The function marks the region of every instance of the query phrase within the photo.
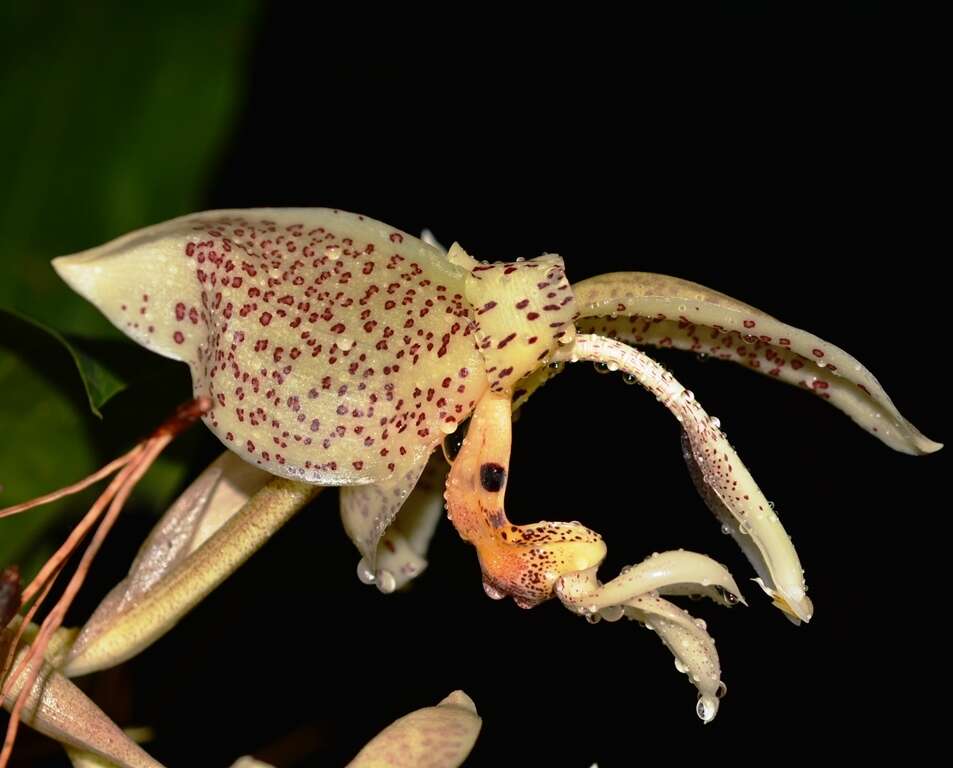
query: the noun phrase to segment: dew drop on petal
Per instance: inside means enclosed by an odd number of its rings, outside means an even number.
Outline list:
[[[506,597],[505,593],[501,591],[489,583],[484,580],[483,585],[484,590],[488,597],[494,600],[500,600]]]
[[[389,571],[382,569],[376,573],[376,582],[379,590],[385,594],[389,594],[395,591],[396,587],[396,580],[393,574]]]
[[[712,721],[717,713],[718,707],[718,700],[705,696],[700,696],[696,706],[696,712],[699,718],[706,724]]]
[[[609,622],[615,622],[622,618],[624,614],[624,608],[619,605],[614,606],[609,606],[604,608],[600,611],[602,618]]]
[[[375,577],[374,573],[370,568],[367,562],[364,558],[361,558],[357,566],[357,576],[362,583],[368,585],[375,583]]]

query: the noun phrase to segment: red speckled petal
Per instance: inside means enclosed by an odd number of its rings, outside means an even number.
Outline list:
[[[676,278],[648,273],[630,272],[601,275],[573,285],[581,317],[576,324],[580,333],[594,333],[634,344],[676,348],[740,363],[756,371],[811,391],[848,414],[854,421],[895,450],[911,454],[925,454],[937,451],[943,446],[925,437],[900,413],[872,374],[848,353],[810,333],[785,324],[759,310],[703,286]]]
[[[676,417],[684,430],[691,465],[697,472],[696,482],[700,483],[710,507],[718,514],[721,510],[735,522],[741,535],[750,539],[753,546],[743,548],[760,575],[762,588],[789,617],[796,621],[809,621],[813,613],[813,605],[807,595],[802,568],[793,544],[776,514],[720,428],[720,423],[709,416],[693,395],[658,363],[640,351],[619,341],[599,336],[579,334],[572,348],[561,351],[561,355],[573,361],[584,360],[604,363],[632,376]],[[719,505],[713,506],[708,496],[716,498]]]
[[[204,421],[231,450],[273,474],[325,485],[362,484],[402,475],[428,457],[448,429],[463,421],[486,386],[483,361],[472,336],[470,305],[463,296],[468,273],[423,241],[366,217],[328,209],[253,209],[199,213],[134,232],[104,246],[53,261],[59,274],[129,336],[149,349],[190,364],[196,394],[210,397],[215,405]]]
[[[472,700],[463,691],[455,691],[435,706],[418,710],[394,722],[366,745],[347,768],[456,768],[463,763],[475,743],[482,724]]]

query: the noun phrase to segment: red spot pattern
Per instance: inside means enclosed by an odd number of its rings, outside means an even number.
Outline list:
[[[181,257],[193,264],[195,293],[173,301],[168,316],[174,317],[172,336],[176,344],[195,344],[197,359],[192,364],[195,390],[212,397],[217,406],[205,420],[220,437],[243,448],[247,457],[279,474],[322,482],[385,477],[408,468],[443,438],[439,425],[465,420],[486,385],[482,359],[474,344],[472,310],[463,297],[463,275],[455,286],[436,262],[443,255],[381,224],[342,213],[331,218],[329,211],[320,225],[244,218],[192,219]]]

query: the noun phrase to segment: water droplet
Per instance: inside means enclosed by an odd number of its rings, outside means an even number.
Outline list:
[[[626,373],[623,376],[623,382],[628,385],[633,385],[639,382],[638,381],[637,377],[632,374]]]
[[[624,575],[628,573],[635,566],[629,565],[625,565],[620,571],[620,575]]]
[[[679,312],[683,312],[687,311],[687,305],[682,304],[678,306],[678,310]]]
[[[719,682],[718,688],[716,692],[716,697],[719,699],[723,698],[727,692],[727,686],[723,682]]]
[[[746,535],[751,531],[745,519],[743,519],[739,524],[738,529],[741,534]]]
[[[674,665],[676,669],[680,673],[685,674],[688,672],[688,668],[677,656],[674,660]]]
[[[440,426],[440,431],[446,435],[449,435],[455,432],[457,428],[457,423],[444,421]]]
[[[340,338],[336,343],[338,347],[342,352],[346,352],[350,351],[353,347],[355,343],[353,340],[346,338]]]
[[[334,260],[338,260],[340,257],[340,247],[335,245],[330,245],[325,248],[325,255],[327,259]]]
[[[694,393],[690,390],[685,389],[687,390],[683,390],[682,396],[689,400],[693,400],[694,398]]]
[[[624,614],[624,608],[619,605],[614,606],[609,606],[601,610],[601,617],[608,622],[615,622],[622,618]]]
[[[711,417],[710,422],[713,428],[718,429],[720,428],[721,424],[720,419],[716,417]]]
[[[382,569],[376,573],[376,581],[379,591],[385,594],[393,593],[396,589],[396,580],[393,574],[389,571]]]
[[[695,619],[695,624],[698,628],[702,630],[706,630],[707,629],[707,625],[705,621],[704,620],[699,618],[700,619]]]
[[[549,368],[554,371],[558,371],[562,369],[563,365],[563,363],[559,362],[553,362],[549,364]]]
[[[375,575],[364,558],[361,558],[357,566],[357,575],[360,581],[364,584],[369,585],[375,583]]]
[[[700,696],[696,706],[696,712],[699,718],[706,724],[712,721],[716,716],[718,708],[718,701],[709,697],[704,696]]]
[[[726,535],[730,535],[731,531],[730,527],[726,524],[721,525],[721,532]]]
[[[709,354],[702,352],[696,354],[696,360],[701,363],[706,363],[709,359]]]
[[[500,600],[505,598],[506,594],[484,580],[483,585],[484,590],[488,597],[494,600]]]
[[[608,373],[609,369],[608,363],[600,362],[595,362],[593,365],[597,373],[603,374]]]
[[[610,362],[607,367],[609,371],[614,372],[618,371],[620,369],[619,368],[618,364],[614,362]]]
[[[598,624],[601,620],[601,616],[597,613],[588,615],[586,617],[587,622],[591,624]]]

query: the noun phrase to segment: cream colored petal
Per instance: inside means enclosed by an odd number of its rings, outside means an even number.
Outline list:
[[[743,600],[737,584],[725,567],[705,555],[682,550],[654,554],[637,565],[624,568],[618,577],[594,589],[585,572],[568,573],[556,585],[557,594],[566,606],[582,615],[591,615],[605,608],[622,605],[634,597],[652,592],[662,594],[706,596],[723,605],[730,606]]]
[[[359,569],[362,580],[368,583],[376,581],[382,591],[389,592],[396,588],[395,574],[379,573],[378,553],[387,553],[389,548],[380,546],[388,529],[413,491],[427,464],[426,460],[418,463],[401,475],[369,485],[342,487],[340,493],[340,514],[346,532],[363,556]],[[399,536],[395,535],[390,538],[391,547],[395,546]],[[408,546],[401,560],[405,559],[406,554],[413,552]]]
[[[402,588],[424,571],[427,566],[426,553],[437,526],[444,515],[444,502],[443,495],[448,467],[442,455],[435,453],[393,521],[387,529],[377,546],[376,567],[373,571],[363,557],[358,566],[358,576],[364,583],[374,583],[385,593]]]
[[[629,601],[625,608],[626,615],[643,623],[650,629],[656,632],[675,657],[677,670],[686,674],[700,693],[695,712],[706,723],[711,722],[717,714],[720,698],[726,690],[721,680],[720,664],[714,641],[707,632],[703,621],[694,618],[684,610],[656,595],[649,594],[636,597]]]
[[[454,691],[436,706],[418,710],[396,721],[381,732],[349,764],[349,768],[455,768],[463,763],[475,743],[482,724],[472,700],[463,691]]]
[[[112,242],[53,262],[55,269],[72,288],[95,304],[113,324],[147,349],[190,364],[194,395],[210,397],[214,405],[203,421],[224,444],[247,461],[279,476],[324,485],[366,484],[401,475],[428,457],[443,438],[442,428],[460,420],[487,386],[483,358],[472,341],[471,308],[464,296],[468,272],[452,264],[446,254],[415,237],[364,216],[331,209],[250,209],[195,213],[126,235]]]
[[[801,566],[794,546],[773,509],[720,429],[720,424],[709,417],[690,391],[686,389],[663,367],[641,352],[620,342],[598,336],[578,335],[574,345],[561,354],[567,359],[602,362],[632,376],[670,410],[680,423],[689,442],[692,457],[704,484],[717,498],[737,523],[740,532],[751,539],[760,556],[753,564],[764,569],[764,589],[785,612],[807,622],[813,614],[813,607],[807,595]]]
[[[23,721],[32,728],[62,743],[94,754],[119,768],[162,768],[160,764],[137,745],[70,681],[44,661],[23,711]],[[32,668],[32,664],[21,672],[2,704],[8,711],[12,709],[27,677]],[[25,646],[17,653],[14,670],[29,651],[29,646]]]
[[[273,477],[200,546],[178,560],[144,591],[140,591],[117,612],[108,604],[85,638],[74,645],[63,671],[71,677],[110,667],[135,655],[163,635],[263,545],[273,533],[320,492],[320,487]],[[243,493],[233,488],[225,496],[232,500]]]
[[[739,363],[760,373],[799,386],[823,398],[850,416],[856,423],[894,449],[913,455],[937,452],[942,446],[926,437],[901,415],[872,373],[848,353],[815,335],[780,322],[763,312],[706,287],[678,278],[648,273],[628,272],[602,275],[573,285],[581,318],[576,322],[579,333],[594,333],[641,345],[677,348]]]

